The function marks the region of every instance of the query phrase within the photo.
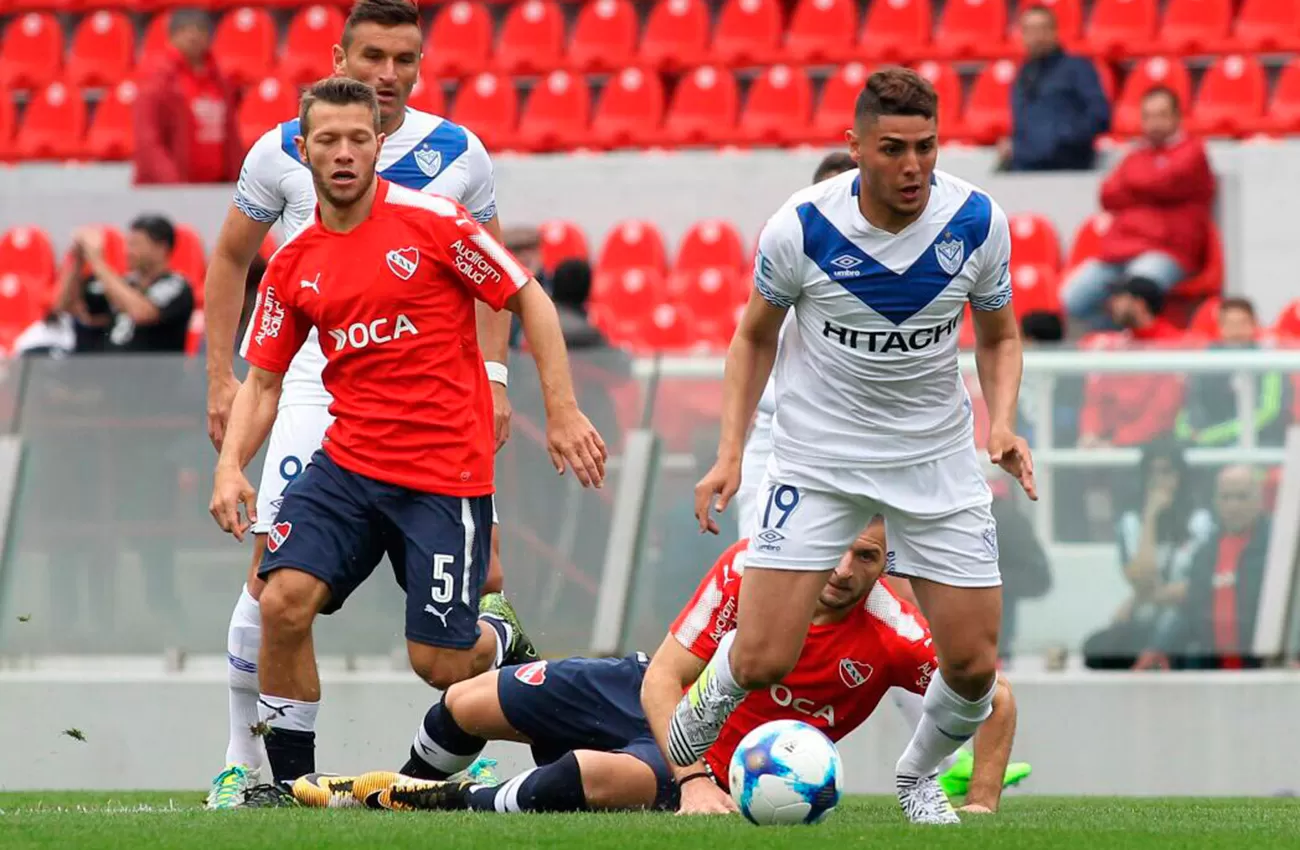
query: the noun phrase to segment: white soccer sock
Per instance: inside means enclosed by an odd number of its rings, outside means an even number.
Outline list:
[[[229,738],[226,760],[227,765],[240,764],[253,769],[260,769],[266,761],[265,749],[262,737],[252,734],[259,722],[258,705],[259,688],[257,666],[261,637],[260,607],[245,585],[231,616],[228,632]]]
[[[730,652],[737,632],[733,630],[726,633],[719,642],[710,664],[714,669],[716,679],[723,692],[731,696],[740,697],[749,692],[737,683],[732,672],[730,664]]]
[[[919,727],[924,715],[924,696],[898,687],[890,688],[893,701],[906,723],[908,728],[914,732]],[[957,750],[940,761],[937,773],[942,774],[948,771],[957,761]]]
[[[970,739],[990,714],[996,682],[991,686],[986,694],[977,701],[969,701],[952,690],[937,671],[932,679],[923,700],[924,713],[896,767],[898,775],[921,777],[936,773],[943,759],[953,754],[966,741]]]
[[[314,733],[316,719],[319,708],[319,701],[307,702],[272,695],[260,694],[258,700],[258,710],[260,721],[274,729]]]

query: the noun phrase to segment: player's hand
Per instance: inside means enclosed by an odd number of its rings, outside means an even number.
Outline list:
[[[740,487],[741,479],[741,464],[739,458],[734,461],[720,458],[697,484],[695,488],[695,515],[702,533],[706,531],[716,535],[721,530],[710,511],[721,512],[725,509]]]
[[[498,452],[509,439],[511,418],[513,411],[508,396],[506,387],[500,383],[489,382],[493,399],[495,447]]]
[[[207,429],[210,440],[218,452],[221,450],[234,399],[241,384],[232,373],[220,378],[210,378],[208,383],[207,402]]]
[[[211,514],[221,529],[233,535],[237,540],[242,542],[245,533],[257,519],[256,510],[256,492],[240,469],[218,464],[216,471],[213,495],[209,509]],[[242,504],[243,514],[239,511]]]
[[[967,804],[957,809],[959,813],[982,815],[989,815],[997,813],[995,809],[988,806],[976,803],[977,804]]]
[[[1016,479],[1030,499],[1036,501],[1038,497],[1034,475],[1032,456],[1026,440],[1008,429],[998,428],[989,433],[988,448],[990,460]]]
[[[708,815],[737,813],[738,809],[731,796],[712,781],[702,779],[688,782],[680,787],[680,802],[677,815]]]
[[[1169,670],[1171,666],[1168,656],[1161,652],[1154,650],[1145,650],[1138,657],[1132,669],[1136,671],[1146,671]]]
[[[104,237],[102,229],[95,227],[85,227],[79,229],[74,235],[74,241],[81,249],[87,258],[95,258],[101,255],[104,247]]]
[[[574,404],[547,418],[547,448],[558,474],[564,475],[566,465],[571,466],[583,487],[601,487],[604,479],[607,451],[604,441],[585,415]]]

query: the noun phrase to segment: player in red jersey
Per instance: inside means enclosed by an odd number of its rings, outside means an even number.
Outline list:
[[[912,605],[899,599],[880,579],[885,567],[884,523],[877,519],[864,530],[825,585],[798,663],[782,683],[750,694],[729,718],[720,737],[696,766],[669,769],[650,731],[666,721],[684,690],[696,679],[726,633],[734,629],[747,541],[741,540],[720,557],[677,618],[652,661],[640,653],[623,658],[540,661],[490,672],[453,686],[426,717],[419,745],[429,756],[408,763],[402,773],[419,772],[419,779],[387,773],[364,774],[348,782],[353,794],[330,802],[308,788],[300,799],[315,805],[353,803],[357,796],[372,805],[400,809],[470,809],[496,812],[644,808],[674,809],[682,813],[719,813],[735,810],[727,789],[728,766],[734,749],[746,733],[770,720],[795,719],[810,723],[837,741],[867,720],[891,686],[922,693],[937,666],[926,624]],[[992,715],[975,739],[975,773],[966,800],[966,811],[989,812],[997,810],[1017,718],[1010,686],[1000,678]],[[490,739],[530,743],[538,766],[495,787],[445,779],[470,764]],[[642,702],[652,713],[648,724]]]
[[[301,101],[299,152],[312,171],[318,202],[315,216],[274,254],[262,281],[245,353],[252,369],[237,393],[217,468],[211,511],[220,526],[240,539],[256,519],[256,495],[242,471],[267,436],[275,416],[283,375],[312,328],[318,328],[334,422],[311,462],[287,489],[259,572],[268,582],[261,600],[263,637],[259,660],[259,715],[266,726],[268,758],[278,787],[314,770],[314,728],[320,688],[311,641],[315,615],[336,611],[387,554],[407,595],[405,628],[411,664],[422,679],[442,689],[503,662],[520,636],[509,618],[479,617],[479,595],[488,565],[492,512],[494,435],[492,397],[476,337],[475,299],[519,313],[540,374],[546,404],[548,448],[558,471],[570,465],[583,485],[600,486],[604,475],[605,444],[576,404],[560,326],[552,302],[525,269],[456,202],[396,186],[376,177],[375,164],[383,143],[374,89],[348,78],[333,78],[314,85]],[[285,799],[272,785],[261,804],[277,805]]]

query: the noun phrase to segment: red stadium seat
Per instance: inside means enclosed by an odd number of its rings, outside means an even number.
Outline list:
[[[510,6],[502,25],[495,53],[495,61],[501,70],[510,74],[538,74],[559,67],[562,63],[565,26],[563,13],[558,5],[550,0],[523,0]]]
[[[621,268],[599,268],[594,276],[588,311],[593,324],[609,333],[614,340],[634,335],[633,329],[643,316],[647,315],[665,298],[667,289],[663,272],[655,268],[639,266]]]
[[[821,95],[806,133],[805,142],[841,142],[844,138],[844,132],[852,125],[855,102],[868,76],[868,70],[863,64],[854,62],[843,65],[823,83]]]
[[[189,281],[194,291],[197,306],[202,306],[203,296],[203,285],[206,269],[206,256],[202,239],[195,230],[184,224],[175,224],[176,241],[170,260],[170,268],[184,277]]]
[[[301,87],[333,74],[332,46],[339,41],[344,22],[343,13],[335,6],[313,5],[299,10],[289,22],[280,63],[279,74],[288,81]]]
[[[81,97],[80,91],[60,82],[54,82],[36,94],[28,105],[16,139],[15,152],[20,159],[73,159],[81,157],[87,119],[86,107]]]
[[[1193,335],[1209,341],[1217,340],[1220,336],[1219,323],[1219,309],[1221,302],[1221,298],[1210,298],[1201,304],[1194,313],[1188,327],[1188,331]]]
[[[472,128],[488,149],[493,151],[511,146],[517,122],[518,110],[518,96],[512,81],[507,77],[500,77],[490,72],[484,72],[462,83],[458,88],[451,117],[454,122]]]
[[[857,5],[851,0],[799,0],[793,11],[786,33],[784,51],[790,62],[813,64],[821,64],[838,62],[853,56],[853,40],[858,27]]]
[[[55,260],[52,244],[47,234],[39,228],[19,226],[0,234],[0,270],[18,275],[28,280],[35,281],[40,288],[47,289],[53,285],[55,273]]]
[[[1013,259],[1017,264],[1026,264],[1044,266],[1054,271],[1060,268],[1061,260],[1060,239],[1052,222],[1045,216],[1030,214],[1019,214],[1008,217]]]
[[[1084,48],[1097,55],[1116,59],[1129,57],[1135,45],[1150,45],[1155,37],[1158,15],[1156,0],[1096,0],[1086,27]]]
[[[582,6],[578,13],[567,53],[568,66],[582,72],[610,72],[634,64],[639,24],[636,8],[630,0],[595,0]]]
[[[1267,82],[1263,68],[1255,58],[1232,55],[1218,60],[1202,76],[1190,120],[1193,131],[1203,135],[1218,135],[1241,136],[1260,128],[1263,118],[1267,94]]]
[[[931,52],[932,9],[930,0],[877,0],[869,4],[859,40],[856,58],[867,63],[894,63],[907,62],[927,57]]]
[[[739,97],[736,81],[730,71],[713,66],[702,66],[681,79],[678,83],[666,116],[661,136],[666,143],[678,145],[715,145],[730,140],[735,134]]]
[[[1211,222],[1207,240],[1206,256],[1202,269],[1194,275],[1179,282],[1168,294],[1166,311],[1172,308],[1181,311],[1183,318],[1189,318],[1195,305],[1207,298],[1221,295],[1223,282],[1224,266],[1222,239],[1217,227]]]
[[[167,51],[169,44],[168,32],[170,12],[160,12],[151,16],[145,30],[140,49],[139,65],[143,66]]]
[[[633,219],[622,221],[613,227],[602,246],[597,266],[602,271],[616,271],[629,268],[648,268],[663,273],[667,267],[666,253],[661,233],[651,221]]]
[[[557,70],[552,72],[532,90],[519,121],[519,137],[523,148],[533,151],[555,151],[575,146],[585,139],[590,118],[591,104],[590,91],[584,77],[565,70]]]
[[[1131,136],[1140,132],[1140,116],[1141,102],[1146,93],[1155,87],[1166,87],[1173,91],[1185,110],[1190,102],[1191,81],[1187,68],[1180,60],[1163,57],[1153,57],[1139,63],[1132,68],[1124,82],[1119,98],[1113,109],[1112,131],[1118,136]]]
[[[125,79],[107,92],[96,107],[86,138],[86,153],[88,158],[96,160],[129,160],[134,151],[133,107],[137,92],[135,82]]]
[[[1155,51],[1184,56],[1216,51],[1226,44],[1233,13],[1232,0],[1169,0],[1162,17],[1157,42],[1153,47]]]
[[[634,351],[663,352],[681,352],[689,350],[696,341],[690,311],[682,305],[674,304],[659,304],[644,317],[637,327],[635,337],[629,341]]]
[[[737,279],[741,272],[734,266],[726,265],[679,268],[670,278],[669,295],[673,300],[688,304],[694,317],[729,325],[734,317],[736,308],[741,302],[736,295],[741,287]]]
[[[12,100],[7,95],[0,95],[0,164],[9,161],[14,157],[13,145],[17,120],[16,113]]]
[[[1268,53],[1300,50],[1300,0],[1244,0],[1237,14],[1231,34],[1232,49],[1252,53]]]
[[[1032,264],[1016,264],[1012,270],[1013,310],[1018,317],[1033,312],[1045,312],[1061,314],[1062,310],[1059,294],[1059,276],[1057,271],[1051,266]]]
[[[1300,340],[1300,298],[1288,304],[1279,315],[1273,327],[1273,333],[1280,338],[1293,343]]]
[[[544,223],[539,227],[541,240],[540,247],[542,266],[548,272],[552,272],[561,262],[571,259],[588,259],[589,251],[585,235],[581,229],[574,223],[562,220],[553,220]]]
[[[1094,257],[1099,253],[1101,239],[1110,228],[1113,220],[1110,214],[1104,212],[1095,214],[1086,220],[1075,233],[1068,259],[1067,267],[1072,269],[1085,261]]]
[[[710,12],[704,0],[659,0],[649,13],[643,34],[639,52],[640,62],[650,67],[663,70],[683,70],[705,60],[709,40]]]
[[[1010,112],[1011,92],[1017,70],[1015,63],[1010,60],[999,60],[985,66],[976,78],[967,99],[963,119],[966,130],[974,142],[984,145],[990,145],[1009,135],[1011,127],[1011,116]]]
[[[662,121],[666,98],[658,74],[643,72],[640,68],[631,67],[623,70],[608,82],[598,102],[591,124],[591,142],[599,147],[606,148],[637,146],[647,143],[656,135]]]
[[[0,89],[39,89],[53,81],[59,74],[64,53],[64,38],[62,26],[52,14],[41,12],[30,12],[17,18],[10,19],[4,29],[0,45]]]
[[[39,302],[38,296],[33,290],[31,281],[16,273],[6,272],[0,274],[0,358],[5,357],[21,333],[41,316],[43,309]]]
[[[1049,9],[1055,17],[1058,35],[1063,46],[1069,49],[1076,46],[1081,38],[1083,15],[1080,0],[1021,0],[1017,9],[1017,19],[1027,8],[1039,6]],[[1023,55],[1023,47],[1018,26],[1012,26],[1009,39],[1011,50],[1017,56]]]
[[[719,13],[711,47],[712,60],[731,67],[739,67],[770,63],[776,58],[783,28],[781,8],[777,0],[725,0]]]
[[[422,75],[432,80],[451,77],[460,77],[479,72],[487,68],[493,40],[493,24],[490,12],[484,5],[466,0],[460,0],[440,8],[435,15],[425,44]]]
[[[806,131],[812,108],[812,85],[803,69],[782,65],[776,65],[769,68],[751,84],[747,100],[739,122],[739,138],[753,144],[787,145],[799,141]]]
[[[739,233],[729,221],[718,219],[707,219],[694,224],[683,236],[674,265],[674,270],[678,272],[696,271],[711,267],[724,268],[739,271],[748,264],[749,258]]]
[[[1115,73],[1111,64],[1107,61],[1100,59],[1094,59],[1094,68],[1097,73],[1102,90],[1107,99],[1107,101],[1113,103],[1116,95],[1117,87]]]
[[[962,109],[962,90],[961,81],[955,70],[949,65],[931,61],[919,63],[916,69],[918,73],[932,84],[936,91],[939,103],[939,130],[942,138],[966,139],[966,127],[961,119]]]
[[[223,16],[217,25],[213,36],[212,53],[219,68],[235,85],[244,86],[268,76],[272,72],[277,42],[277,32],[274,20],[265,9],[245,6],[234,10]]]
[[[268,77],[246,90],[237,110],[237,121],[241,142],[245,149],[251,148],[260,136],[289,116],[297,113],[298,99],[296,90],[273,77]]]
[[[408,105],[415,109],[437,115],[445,114],[446,108],[445,96],[441,86],[436,78],[422,75],[417,81],[408,100]]]
[[[1278,133],[1291,133],[1300,132],[1300,59],[1293,59],[1283,67],[1274,84],[1272,97],[1261,125],[1261,129]]]
[[[72,37],[67,67],[67,78],[70,83],[82,87],[104,87],[114,85],[128,75],[134,63],[135,33],[133,25],[124,13],[101,10],[82,18]]]
[[[935,57],[956,60],[966,60],[976,58],[995,58],[1007,55],[1011,50],[1006,40],[1007,26],[1007,3],[1002,0],[947,0],[936,28],[932,53]]]

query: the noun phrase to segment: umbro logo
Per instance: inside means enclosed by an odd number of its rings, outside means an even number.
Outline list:
[[[862,259],[848,254],[843,254],[831,260],[830,263],[840,269],[845,270],[850,270],[862,264]]]

